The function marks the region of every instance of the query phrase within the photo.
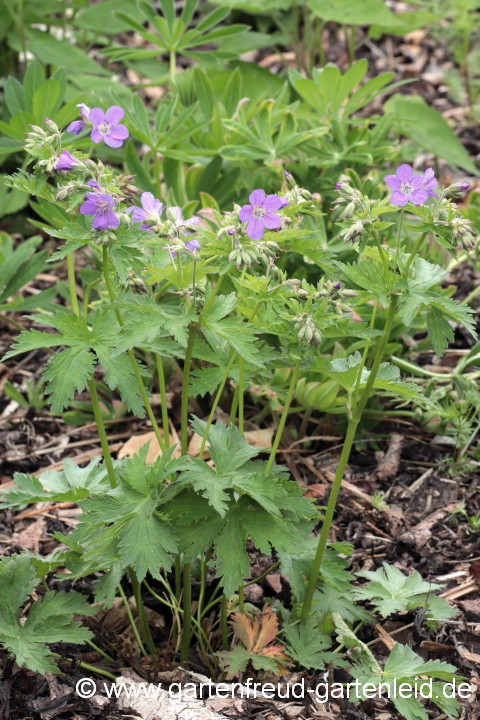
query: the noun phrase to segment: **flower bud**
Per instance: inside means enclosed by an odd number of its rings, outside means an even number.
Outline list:
[[[341,284],[342,283],[338,282],[334,284],[333,287],[334,290],[339,290],[341,288]]]
[[[352,202],[348,203],[343,211],[340,216],[341,219],[347,219],[351,218],[354,213],[355,209],[355,201],[350,201]]]
[[[445,197],[461,198],[465,192],[469,189],[470,185],[465,182],[460,182],[450,185],[445,191]]]
[[[285,170],[284,172],[284,176],[285,180],[290,187],[294,187],[296,185],[295,181],[293,177],[289,172]]]
[[[59,128],[53,120],[49,118],[44,118],[44,121],[48,128],[54,132],[57,133],[59,132]]]

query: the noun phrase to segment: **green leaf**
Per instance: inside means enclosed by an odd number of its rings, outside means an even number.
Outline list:
[[[29,28],[27,34],[27,42],[29,49],[39,60],[48,65],[54,65],[57,67],[62,67],[73,73],[85,73],[101,75],[107,74],[103,67],[90,58],[85,52],[78,47],[66,41],[57,40],[52,36],[44,32],[33,28]],[[20,50],[20,43],[15,41],[14,45],[16,49]]]
[[[7,651],[13,654],[18,665],[37,673],[60,672],[48,647],[49,644],[63,642],[82,644],[94,636],[72,616],[79,615],[93,615],[98,609],[88,604],[87,597],[74,592],[49,592],[33,603],[26,619],[20,619],[20,612],[23,604],[31,594],[37,584],[35,567],[30,556],[24,555],[5,558],[0,557],[0,592],[2,599],[0,607],[0,643]]]
[[[90,351],[85,348],[71,347],[57,354],[49,363],[43,375],[48,384],[44,394],[50,395],[52,413],[57,414],[62,412],[72,400],[75,392],[82,392],[93,374],[94,362],[94,357]]]
[[[4,92],[5,102],[10,113],[13,116],[25,110],[24,95],[24,89],[20,82],[12,76],[9,76],[5,83]]]
[[[117,12],[121,12],[127,15],[141,25],[143,21],[143,16],[137,7],[135,0],[102,0],[102,2],[82,8],[76,13],[73,26],[97,32],[100,27],[102,29],[102,33],[116,35],[130,30],[131,26],[118,17]]]
[[[408,96],[397,94],[385,104],[385,110],[394,114],[397,126],[423,149],[428,151],[439,157],[443,158],[454,165],[462,168],[478,177],[479,171],[462,142],[456,136],[441,114],[434,108],[427,105],[422,98],[415,96]]]
[[[112,356],[111,348],[96,346],[95,351],[100,362],[105,371],[105,379],[111,390],[118,389],[123,400],[128,409],[140,418],[145,416],[145,410],[142,397],[140,396],[138,386],[130,357],[125,354]]]
[[[33,113],[38,123],[43,123],[44,118],[51,116],[59,98],[60,97],[61,87],[59,82],[53,78],[49,78],[36,90],[33,99]]]
[[[45,73],[44,66],[39,61],[35,59],[29,62],[27,70],[24,77],[24,87],[25,109],[31,112],[33,109],[33,99],[36,92],[45,81]]]
[[[325,665],[335,661],[336,657],[334,653],[326,651],[331,647],[332,642],[331,637],[323,633],[318,626],[316,618],[310,616],[305,623],[298,623],[294,625],[287,625],[282,629],[288,644],[287,651],[288,655],[302,667],[309,669],[323,670]],[[340,664],[347,664],[340,661]],[[338,666],[337,662],[333,663]]]
[[[238,67],[237,67],[231,75],[228,81],[223,94],[223,102],[228,115],[231,117],[234,113],[242,96],[242,76]]]
[[[426,316],[428,334],[434,350],[437,357],[440,358],[448,346],[448,344],[454,340],[454,332],[445,315],[442,311],[434,307],[431,307]]]
[[[343,25],[377,25],[381,26],[394,27],[398,22],[395,15],[388,9],[382,0],[362,0],[361,2],[352,0],[309,0],[309,6],[313,14],[328,22],[332,21],[337,22]]]
[[[206,120],[211,120],[213,112],[213,108],[215,101],[213,89],[212,85],[205,71],[197,65],[194,70],[194,80],[197,97],[199,101],[201,109]]]
[[[393,566],[384,563],[382,568],[375,571],[363,571],[356,573],[360,577],[366,578],[371,581],[364,586],[354,588],[353,593],[354,597],[359,600],[367,600],[373,603],[383,617],[399,612],[405,611],[410,603],[414,603],[418,595],[423,599],[424,594],[437,591],[443,586],[425,582],[417,571],[413,571],[410,575],[406,575]]]

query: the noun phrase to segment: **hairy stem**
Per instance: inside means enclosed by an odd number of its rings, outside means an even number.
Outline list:
[[[140,371],[139,367],[132,348],[128,352],[132,365],[138,387],[143,400],[144,406],[148,417],[151,423],[160,448],[164,451],[166,447],[159,428],[149,400],[148,396]],[[115,304],[116,298],[109,272],[108,263],[108,245],[103,245],[103,264],[104,276],[111,303],[112,303],[120,327],[124,327],[124,322],[123,317],[119,309]]]
[[[164,368],[162,357],[157,352],[155,356],[161,401],[163,436],[166,449],[170,444],[169,435],[168,412]]]
[[[184,563],[183,574],[183,613],[184,617],[182,637],[182,644],[180,660],[183,663],[188,661],[189,648],[191,635],[192,612],[192,586],[191,563]]]
[[[302,609],[302,620],[305,621],[309,616],[317,580],[323,560],[336,505],[345,471],[353,444],[357,428],[374,384],[392,328],[398,302],[398,295],[392,295],[383,334],[378,345],[374,360],[366,385],[354,410],[353,415],[348,424],[347,433],[331,490],[315,557],[306,591]]]
[[[239,430],[242,435],[244,434],[244,400],[245,378],[245,368],[244,361],[243,357],[239,357],[239,402],[238,406],[239,426]]]
[[[109,450],[108,441],[106,434],[94,377],[92,376],[88,383],[95,420],[100,440],[111,488],[116,488],[116,478],[111,455]],[[75,273],[75,262],[73,253],[67,254],[68,283],[73,313],[78,317],[79,315],[79,307],[76,290]]]
[[[293,372],[287,396],[281,417],[278,425],[276,434],[268,461],[267,466],[267,472],[269,472],[272,468],[283,433],[290,406],[297,383],[300,366],[300,359],[298,359]]]
[[[143,635],[153,662],[156,663],[156,649],[146,616],[143,601],[141,595],[141,584],[139,581],[133,568],[129,567],[129,573],[136,604],[140,627],[142,631]]]
[[[222,637],[222,646],[223,650],[228,650],[228,628],[227,624],[228,614],[228,602],[227,598],[223,595],[221,604],[220,625]]]
[[[138,629],[132,614],[131,609],[126,596],[121,585],[118,585],[118,589],[122,599],[130,624],[139,648],[142,655],[147,656],[147,653],[144,647],[138,631]]]

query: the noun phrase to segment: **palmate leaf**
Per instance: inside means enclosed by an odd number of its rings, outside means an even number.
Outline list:
[[[0,508],[5,508],[45,501],[61,502],[65,501],[74,502],[85,499],[91,494],[102,494],[110,489],[107,470],[103,462],[101,462],[99,457],[92,459],[86,467],[81,468],[70,458],[65,459],[63,471],[46,471],[39,479],[34,476],[21,473],[14,473],[14,479],[18,486],[0,494]],[[114,466],[120,465],[119,461],[114,461]]]
[[[332,640],[330,636],[322,632],[315,617],[311,616],[303,623],[297,623],[293,625],[285,625],[283,629],[283,633],[288,644],[286,651],[290,657],[294,660],[302,667],[309,669],[323,670],[326,664],[333,665],[337,667],[347,666],[347,663],[338,657],[338,653],[328,652],[328,648],[332,646]]]
[[[116,344],[116,352],[120,353],[133,347],[142,347],[145,343],[154,342],[157,337],[166,333],[173,336],[174,340],[182,347],[186,347],[188,336],[188,326],[195,318],[195,313],[176,306],[164,305],[155,302],[150,296],[142,295],[134,295],[130,293],[120,297],[117,303],[124,313],[125,326],[120,335],[120,339]]]
[[[449,619],[458,613],[444,600],[433,594],[444,586],[424,581],[419,573],[415,570],[411,575],[406,575],[393,566],[384,563],[382,568],[375,571],[358,571],[357,576],[367,578],[370,582],[361,587],[354,587],[353,596],[358,600],[368,600],[373,604],[383,617],[396,613],[419,607],[427,607],[427,619]]]
[[[0,645],[15,656],[17,664],[38,673],[60,672],[48,647],[50,643],[66,642],[82,643],[93,637],[92,633],[72,617],[75,615],[91,615],[97,612],[97,608],[88,604],[87,597],[77,593],[49,592],[42,598],[35,601],[25,622],[20,621],[20,612],[23,604],[37,586],[35,567],[29,555],[0,558],[0,593],[2,600],[0,607]]]

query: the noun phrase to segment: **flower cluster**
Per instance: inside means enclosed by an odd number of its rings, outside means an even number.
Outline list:
[[[320,332],[316,327],[313,317],[307,313],[301,313],[293,318],[295,324],[295,328],[298,332],[297,336],[299,340],[304,340],[309,344],[313,342],[316,345],[320,345],[322,337]]]
[[[407,164],[402,164],[396,170],[395,175],[386,175],[385,182],[392,191],[391,201],[393,205],[404,206],[410,202],[415,205],[422,205],[427,201],[429,197],[437,197],[435,190],[437,182],[432,168],[427,169],[423,175],[418,174],[414,174],[412,167]]]
[[[68,126],[67,131],[75,135],[82,133],[87,125],[92,126],[91,135],[92,141],[97,144],[103,141],[107,145],[113,148],[118,148],[122,146],[124,141],[130,136],[127,127],[121,123],[124,116],[124,110],[119,106],[112,106],[105,112],[101,109],[96,107],[91,109],[82,103],[76,106],[80,108],[80,113],[83,119],[74,121]]]

